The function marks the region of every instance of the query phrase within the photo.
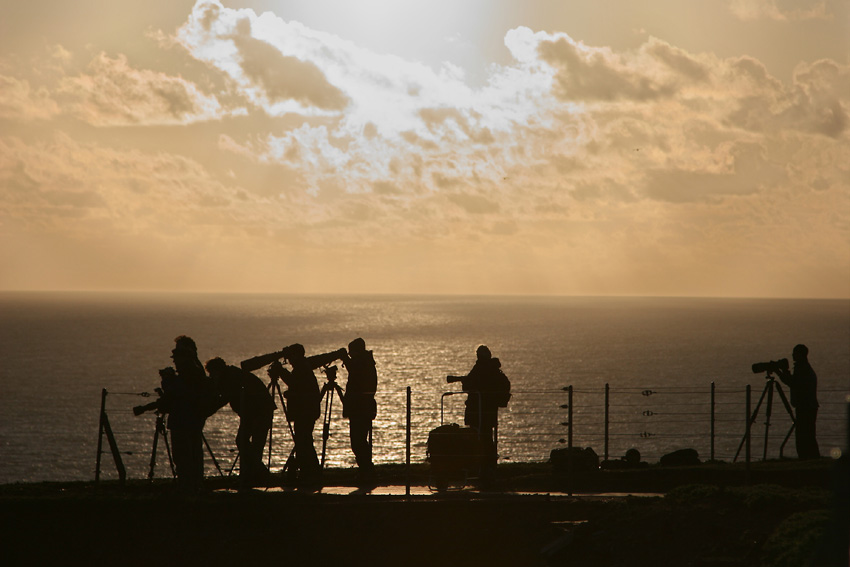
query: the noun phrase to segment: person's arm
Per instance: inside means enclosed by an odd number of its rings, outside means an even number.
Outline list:
[[[776,372],[781,381],[790,387],[795,387],[797,382],[793,374],[789,369],[783,368],[778,368]]]
[[[292,384],[292,373],[287,369],[283,367],[282,363],[279,360],[272,363],[268,368],[267,373],[271,380],[276,381],[274,380],[281,379],[290,388]]]

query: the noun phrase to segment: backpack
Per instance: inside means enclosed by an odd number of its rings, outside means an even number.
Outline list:
[[[492,392],[493,400],[497,407],[507,407],[509,401],[512,395],[510,392],[511,388],[510,380],[507,377],[500,369],[495,374],[492,384],[494,388]]]

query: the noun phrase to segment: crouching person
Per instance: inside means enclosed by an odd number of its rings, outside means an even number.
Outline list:
[[[236,440],[240,461],[239,484],[240,488],[248,488],[265,482],[269,474],[267,467],[261,462],[268,433],[272,425],[273,413],[276,408],[273,398],[262,380],[250,372],[228,364],[222,358],[214,358],[206,363],[206,368],[215,385],[219,398],[219,407],[229,404],[240,419]]]

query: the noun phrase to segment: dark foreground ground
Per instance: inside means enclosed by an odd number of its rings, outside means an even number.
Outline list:
[[[205,494],[187,498],[176,493],[170,481],[115,483],[43,483],[0,486],[2,565],[358,565],[663,566],[848,566],[849,505],[847,491],[850,478],[845,461],[824,460],[802,463],[791,461],[756,463],[747,471],[743,464],[712,463],[699,466],[599,472],[568,476],[555,473],[549,464],[502,464],[494,491],[457,490],[409,497],[368,494],[338,495],[292,488],[244,493],[216,489],[234,486],[230,479],[208,479]],[[428,485],[428,466],[416,466],[409,472],[402,467],[380,467],[378,482],[384,485]],[[342,486],[355,484],[353,470],[330,470],[325,475],[325,485]],[[655,492],[665,496],[600,496],[609,492]]]

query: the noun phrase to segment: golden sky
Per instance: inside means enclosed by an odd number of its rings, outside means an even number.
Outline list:
[[[172,290],[225,291],[813,297],[850,297],[850,3],[846,0],[429,0],[224,0],[120,2],[113,0],[0,0],[0,289]]]

